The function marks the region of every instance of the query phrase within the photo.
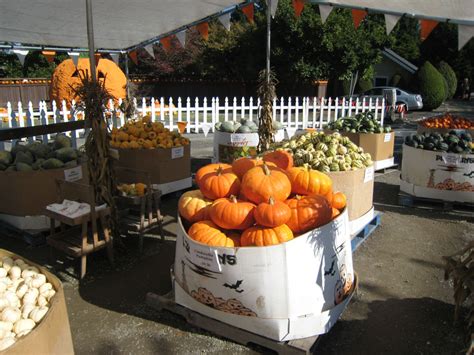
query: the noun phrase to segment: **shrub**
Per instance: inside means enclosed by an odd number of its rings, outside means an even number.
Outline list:
[[[446,82],[448,91],[446,97],[447,95],[447,99],[449,99],[453,98],[457,88],[457,80],[456,75],[454,71],[449,64],[443,61],[441,61],[438,65],[438,70],[444,78]]]
[[[373,88],[373,81],[369,79],[359,79],[356,86],[355,92],[359,93],[363,93]]]
[[[430,62],[426,61],[419,69],[417,75],[418,88],[421,95],[423,99],[423,108],[429,111],[437,108],[441,105],[444,100],[446,96],[445,91],[445,87],[444,78],[438,71]]]

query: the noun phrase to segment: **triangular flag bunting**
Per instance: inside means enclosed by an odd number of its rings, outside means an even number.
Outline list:
[[[430,34],[433,30],[438,24],[438,22],[433,20],[428,20],[422,19],[421,21],[420,19],[420,24],[421,28],[420,33],[420,37],[421,41],[424,41]]]
[[[55,58],[56,52],[54,51],[42,51],[42,53],[46,58],[49,63],[52,63],[54,60],[54,56]]]
[[[358,28],[363,19],[367,16],[367,12],[364,10],[352,9],[352,15],[355,28],[356,29]]]
[[[136,66],[138,63],[138,59],[136,50],[135,50],[128,52],[130,59],[131,57],[131,59],[135,64]]]
[[[295,12],[295,16],[298,18],[299,18],[304,8],[305,2],[304,0],[292,0],[292,4]]]
[[[24,65],[26,55],[30,52],[28,50],[24,50],[14,49],[13,51],[17,56],[19,60],[20,61],[22,66]]]
[[[333,10],[333,7],[329,5],[319,4],[319,9],[322,22],[324,24],[332,10]]]
[[[78,52],[67,52],[67,53],[72,60],[75,66],[77,67],[80,53]]]
[[[119,65],[118,64],[119,58],[119,53],[110,53],[110,55],[115,64]]]
[[[226,13],[218,17],[219,20],[225,28],[225,29],[229,31],[231,26],[231,13]]]
[[[205,136],[206,138],[209,132],[212,127],[212,125],[208,123],[203,123],[202,122],[201,127]]]
[[[267,0],[270,1],[270,6],[271,14],[272,18],[274,18],[276,14],[278,4],[278,0]]]
[[[474,26],[462,25],[458,25],[458,49],[461,50],[469,41],[473,36],[474,38]]]
[[[201,35],[203,39],[207,41],[208,40],[209,32],[209,27],[208,22],[204,22],[197,25],[196,24],[196,29],[198,30]]]
[[[249,23],[253,24],[254,22],[254,5],[253,3],[249,3],[251,4],[245,6],[241,8]]]
[[[171,37],[169,36],[165,37],[160,39],[161,46],[162,45],[164,50],[167,51],[169,51],[171,48]]]
[[[155,58],[153,46],[153,44],[149,44],[145,46],[144,45],[144,49],[149,53],[152,58]]]
[[[386,28],[386,32],[388,36],[394,28],[398,22],[400,18],[401,17],[397,15],[385,14],[384,13]]]
[[[186,30],[179,31],[181,32],[176,33],[176,37],[180,43],[183,48],[185,48],[186,42]]]
[[[101,58],[101,53],[95,53],[94,56],[96,67],[97,67]]]
[[[286,131],[288,136],[288,139],[291,139],[295,134],[297,130],[297,128],[291,127],[286,127]]]

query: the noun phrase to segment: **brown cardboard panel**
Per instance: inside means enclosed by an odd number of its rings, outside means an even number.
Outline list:
[[[27,216],[42,215],[46,206],[49,204],[57,202],[58,196],[56,183],[56,179],[65,179],[65,171],[70,169],[52,169],[50,170],[24,171],[23,172],[11,171],[0,171],[0,184],[3,188],[0,194],[0,213],[21,216]],[[87,166],[86,164],[81,164],[83,178],[76,182],[88,183],[89,181]]]
[[[126,168],[150,172],[152,184],[162,184],[187,178],[191,176],[190,145],[182,147],[184,150],[181,157],[177,148],[159,149],[118,149],[119,159],[117,165]]]
[[[332,179],[333,185],[333,192],[341,191],[347,196],[347,207],[350,221],[357,219],[366,213],[372,208],[373,202],[373,196],[374,184],[373,173],[371,179],[364,183],[367,169],[358,169],[358,170],[342,172],[335,172],[325,173]]]
[[[27,263],[38,268],[46,276],[47,281],[51,283],[56,291],[56,293],[51,300],[50,308],[48,312],[37,326],[28,334],[20,339],[13,345],[5,350],[3,354],[10,355],[37,354],[74,354],[72,339],[68,317],[63,287],[59,279],[41,266],[23,258],[6,250],[0,249],[0,257],[8,256],[14,258],[22,258]]]
[[[339,132],[343,135],[349,137],[349,139],[357,145],[363,148],[365,152],[370,153],[373,161],[383,160],[391,158],[394,156],[394,148],[395,136],[394,132],[373,134],[367,133],[357,133]]]

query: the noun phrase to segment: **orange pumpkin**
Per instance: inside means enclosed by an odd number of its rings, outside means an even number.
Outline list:
[[[331,191],[324,195],[324,196],[332,207],[333,193],[333,192],[331,189]]]
[[[220,198],[227,197],[233,195],[238,195],[240,190],[240,182],[237,176],[232,172],[231,168],[223,169],[220,167],[200,177],[198,185],[200,189],[204,196],[212,200]]]
[[[293,233],[289,227],[285,224],[272,228],[260,226],[255,226],[248,229],[244,231],[241,237],[241,246],[267,246],[279,244],[293,239],[294,237]]]
[[[242,230],[248,228],[254,224],[254,213],[255,205],[249,202],[239,201],[234,195],[229,198],[221,198],[215,201],[210,207],[209,214],[212,221],[220,227],[226,229],[233,229]]]
[[[332,215],[332,208],[324,197],[320,195],[308,196],[297,196],[286,201],[291,210],[291,216],[287,223],[287,224],[293,232],[297,234],[306,232],[328,223],[331,219]]]
[[[264,162],[261,158],[255,158],[243,157],[236,160],[232,163],[232,169],[233,171],[239,178],[241,180],[246,172],[252,168],[256,166],[262,165]],[[271,163],[270,163],[266,165],[275,166],[277,166],[275,164]]]
[[[345,194],[341,192],[337,192],[333,194],[332,203],[331,202],[332,207],[337,208],[335,209],[341,210],[346,206],[347,200]]]
[[[86,70],[90,74],[90,63],[88,58],[79,58],[77,68],[71,59],[67,59],[63,61],[57,66],[52,75],[50,90],[50,99],[59,102],[64,99],[69,105],[73,98],[77,102],[79,99],[74,91],[81,82],[81,75],[85,75]],[[101,58],[96,69],[98,80],[102,82],[105,80],[105,87],[112,97],[116,100],[126,98],[126,86],[127,80],[125,75],[119,67],[111,60]]]
[[[239,233],[234,231],[231,231],[226,233],[227,237],[233,241],[234,243],[234,247],[238,247],[241,246],[240,239],[241,241],[241,237]]]
[[[196,184],[200,185],[199,184],[200,181],[203,176],[209,173],[213,173],[217,171],[217,169],[221,168],[225,171],[228,171],[228,169],[232,170],[232,166],[228,164],[221,163],[217,163],[215,164],[209,164],[200,168],[196,173],[195,178]]]
[[[332,189],[332,181],[327,175],[323,173],[305,166],[306,167],[294,167],[288,170],[288,176],[291,182],[292,188],[292,193],[303,195],[314,195],[312,194],[327,195]]]
[[[209,219],[209,208],[212,202],[204,197],[200,190],[186,191],[180,198],[178,204],[178,210],[181,216],[188,221],[192,223],[203,220]]]
[[[271,162],[273,163],[278,167],[284,170],[287,170],[293,167],[293,158],[292,154],[286,151],[282,150],[277,150],[275,151],[266,153],[263,157],[264,161],[267,162]]]
[[[274,198],[274,200],[283,201],[287,199],[291,192],[291,183],[287,176],[285,171],[277,167],[273,167],[263,164],[263,165],[252,168],[244,175],[242,183],[242,192],[246,198],[253,202],[258,204],[260,203],[269,201],[270,196]]]
[[[333,219],[340,215],[340,211],[337,209],[333,207],[332,208],[332,215],[331,219]]]
[[[233,239],[226,236],[219,228],[219,227],[209,220],[195,222],[189,229],[188,234],[192,239],[198,242],[212,246],[229,247],[234,247],[235,243]]]
[[[271,196],[268,202],[263,202],[259,204],[256,208],[254,212],[254,217],[257,223],[257,224],[268,227],[276,227],[286,223],[290,219],[291,215],[291,211],[289,207],[284,202],[280,201],[275,201]]]

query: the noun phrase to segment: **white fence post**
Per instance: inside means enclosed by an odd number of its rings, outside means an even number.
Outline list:
[[[232,121],[234,121],[234,123],[237,119],[237,99],[235,96],[233,100],[232,115]]]

